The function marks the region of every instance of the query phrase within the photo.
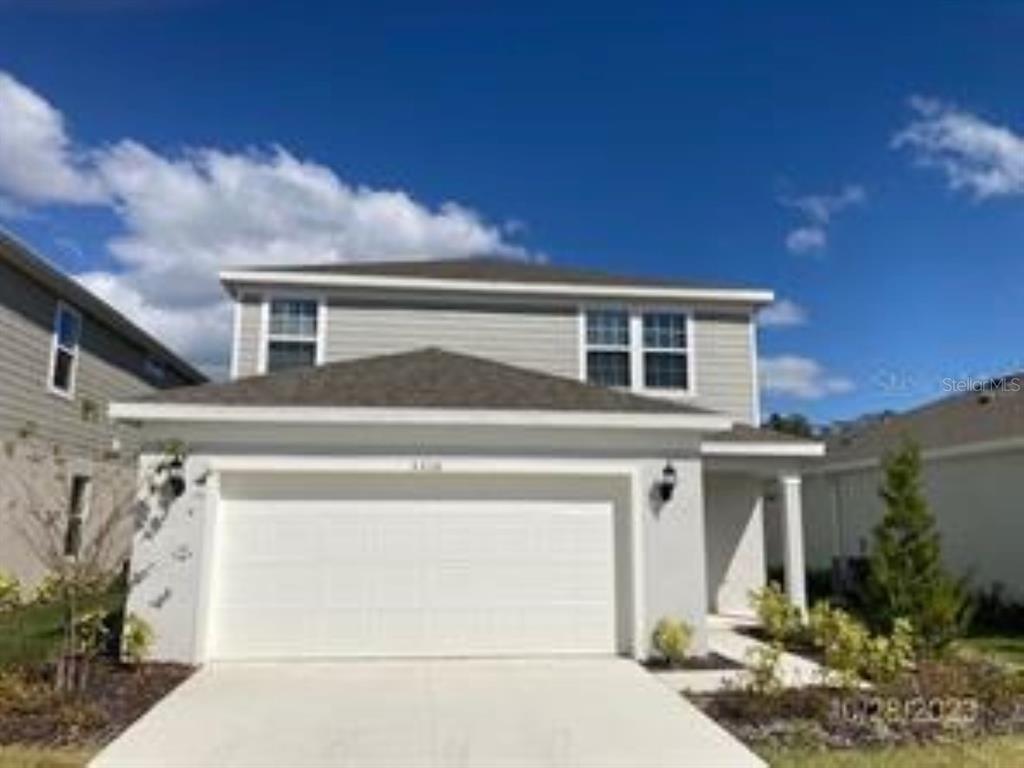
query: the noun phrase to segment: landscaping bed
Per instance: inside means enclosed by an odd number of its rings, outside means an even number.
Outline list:
[[[827,688],[818,686],[763,692],[741,689],[689,696],[703,711],[754,748],[788,747],[844,749],[930,743],[1007,734],[1024,734],[1024,674],[1009,672],[1002,666],[985,661],[952,658],[921,661],[914,672],[868,690]]]
[[[178,664],[146,664],[132,666],[97,660],[90,668],[85,689],[76,693],[59,693],[53,687],[53,669],[51,665],[9,668],[0,672],[0,745],[70,746],[83,747],[102,744],[112,739],[191,674],[193,668]]]

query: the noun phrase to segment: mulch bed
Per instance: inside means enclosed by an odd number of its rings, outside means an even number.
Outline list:
[[[800,656],[820,665],[824,665],[824,655],[821,649],[808,642],[801,642],[792,640],[784,643],[784,650],[788,653]],[[761,626],[742,626],[734,631],[766,644],[771,644],[772,640]]]
[[[0,745],[79,746],[103,744],[115,737],[191,674],[194,668],[185,665],[156,663],[133,667],[98,661],[89,670],[86,690],[73,694],[58,693],[53,686],[53,670],[50,666],[0,670]]]
[[[846,691],[816,687],[787,689],[773,694],[759,694],[744,690],[730,690],[689,696],[702,710],[749,745],[845,748],[899,745],[1024,732],[1024,675],[984,662],[943,660],[922,662],[916,672],[896,682],[865,691]]]
[[[743,669],[743,665],[733,660],[715,653],[710,653],[702,656],[689,656],[682,663],[673,664],[667,660],[655,659],[646,661],[643,666],[652,671],[668,671],[673,670],[688,671],[730,671]]]

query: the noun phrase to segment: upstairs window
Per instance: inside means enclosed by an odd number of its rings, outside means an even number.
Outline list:
[[[292,368],[316,365],[318,355],[318,315],[319,306],[317,300],[295,299],[272,299],[269,303],[268,330],[266,358],[266,371],[272,372]]]
[[[55,313],[48,386],[53,392],[69,397],[73,396],[78,361],[81,330],[81,315],[63,303],[58,303]]]
[[[674,394],[691,394],[689,317],[685,312],[608,309],[587,309],[585,316],[585,378],[589,383],[640,391],[651,390]]]
[[[586,380],[590,383],[604,386],[629,388],[632,384],[630,318],[628,312],[617,310],[595,310],[586,313]]]
[[[688,343],[687,318],[685,314],[669,312],[644,313],[642,317],[643,337],[643,372],[645,388],[683,390],[688,389]]]

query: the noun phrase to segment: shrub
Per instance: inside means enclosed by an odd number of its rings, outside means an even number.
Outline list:
[[[964,584],[953,579],[942,565],[940,537],[921,487],[921,459],[917,447],[908,443],[886,459],[884,483],[879,492],[886,506],[882,521],[874,528],[874,546],[871,554],[866,594],[868,612],[877,628],[891,633],[898,618],[909,618],[919,634],[920,641],[927,649],[940,649],[964,632],[969,618],[968,603]]]
[[[98,610],[86,611],[78,616],[75,622],[75,634],[78,650],[90,657],[99,655],[104,651],[109,630],[105,623],[106,615],[103,611]]]
[[[827,682],[838,684],[842,687],[851,687],[859,683],[859,675],[865,664],[865,656],[870,634],[863,624],[844,611],[823,601],[814,605],[809,614],[809,627],[812,643],[823,652],[825,661]]]
[[[122,657],[131,664],[137,664],[143,661],[148,654],[156,635],[151,626],[143,619],[133,613],[128,615],[124,622],[122,632]]]
[[[771,640],[784,643],[797,637],[803,629],[803,619],[800,609],[794,605],[776,582],[770,582],[766,587],[750,593],[750,601],[766,633]]]
[[[904,673],[912,669],[915,661],[915,649],[917,639],[910,621],[906,619],[896,619],[891,636],[878,635],[870,638],[866,644],[862,670],[865,677],[876,683],[890,683]]]
[[[667,618],[662,618],[655,627],[652,638],[653,647],[660,656],[675,665],[681,664],[687,655],[692,641],[693,629],[684,621]]]
[[[746,655],[747,677],[745,688],[751,693],[761,696],[772,696],[780,692],[783,687],[780,670],[780,662],[783,651],[783,647],[780,641],[774,641],[768,644],[760,644],[748,651]]]
[[[10,610],[19,606],[21,602],[21,585],[19,580],[14,576],[0,569],[0,612]]]

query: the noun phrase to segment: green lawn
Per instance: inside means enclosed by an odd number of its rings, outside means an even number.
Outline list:
[[[1019,669],[1024,669],[1024,635],[998,635],[993,634],[972,636],[958,642],[958,647],[966,653],[984,655],[1009,664]]]
[[[761,755],[774,768],[923,768],[1017,768],[1024,765],[1024,736],[1008,736],[950,745],[883,749],[837,750],[822,751],[783,749],[762,751]]]
[[[10,747],[0,747],[0,768],[82,768],[92,756],[94,752],[90,750],[74,749],[53,749]]]
[[[0,667],[9,664],[43,661],[52,657],[57,649],[62,638],[63,606],[58,603],[48,604],[32,604],[0,614]],[[99,609],[114,610],[123,602],[123,595],[114,592],[82,598],[80,611]]]

